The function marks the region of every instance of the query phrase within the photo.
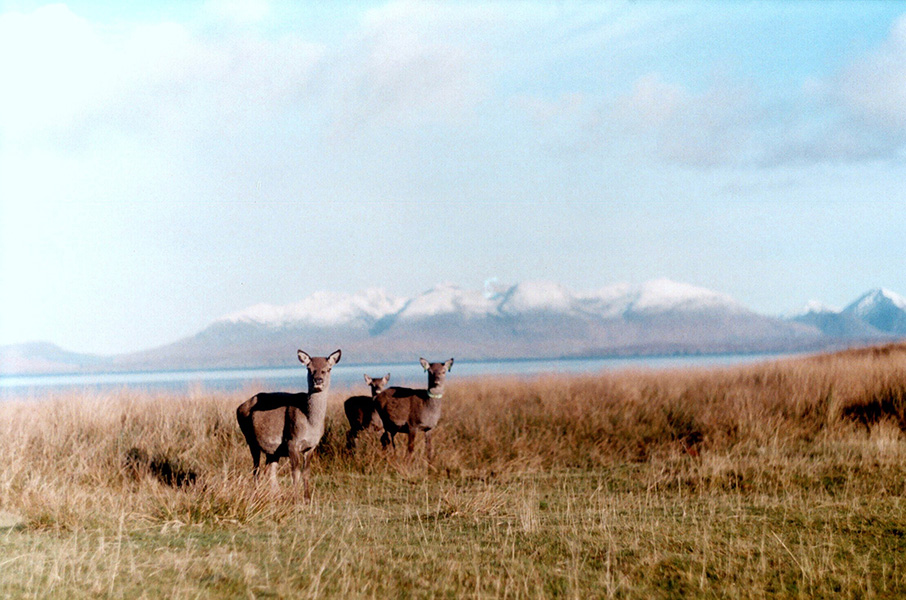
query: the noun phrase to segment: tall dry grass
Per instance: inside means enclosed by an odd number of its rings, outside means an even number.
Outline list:
[[[438,456],[434,469],[449,475],[517,474],[563,469],[586,470],[677,456],[698,457],[763,455],[766,449],[798,454],[842,438],[863,439],[871,433],[893,439],[906,427],[906,344],[733,368],[666,371],[630,371],[595,375],[480,378],[452,383],[444,401],[444,417],[436,435]],[[235,496],[250,471],[250,457],[235,422],[234,408],[247,394],[219,395],[197,390],[188,396],[150,395],[131,392],[52,396],[44,400],[0,404],[0,506],[24,511],[33,523],[55,524],[87,521],[66,516],[99,514],[94,505],[111,506],[110,494],[117,494],[135,508],[135,490],[149,488],[149,481],[176,487],[193,485],[220,499],[228,519],[233,517]],[[357,457],[347,454],[344,443],[347,426],[341,408],[342,390],[332,396],[326,434],[316,454],[315,476],[321,479],[336,471],[391,472],[411,468],[400,460],[388,461],[378,449],[376,436],[368,436]]]
[[[345,452],[344,390],[333,391],[326,433],[313,464],[314,504],[297,503],[284,466],[277,494],[250,484],[251,459],[235,421],[235,408],[248,394],[213,394],[200,389],[185,396],[140,394],[132,392],[52,395],[44,399],[0,403],[0,543],[15,549],[0,560],[2,595],[90,597],[252,595],[268,590],[279,595],[461,595],[529,597],[572,596],[676,596],[732,589],[736,597],[801,594],[870,596],[906,592],[906,522],[901,501],[906,490],[906,344],[741,367],[658,372],[644,370],[576,376],[502,377],[450,381],[436,438],[436,463],[425,465],[421,440],[414,461],[381,453],[376,435],[363,435],[357,455]],[[490,561],[490,575],[474,571],[475,561]],[[296,575],[287,579],[273,573],[288,568]]]

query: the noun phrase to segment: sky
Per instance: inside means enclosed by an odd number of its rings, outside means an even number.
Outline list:
[[[485,281],[554,280],[577,292],[664,278],[717,290],[766,315],[790,314],[812,299],[840,308],[871,288],[884,287],[906,294],[906,6],[892,2],[341,2],[241,1],[116,3],[92,1],[52,4],[23,0],[1,0],[0,22],[0,344],[47,340],[73,351],[110,354],[156,347],[194,334],[219,317],[258,303],[288,304],[321,290],[351,293],[378,286],[395,295],[414,295],[444,281],[479,290]]]

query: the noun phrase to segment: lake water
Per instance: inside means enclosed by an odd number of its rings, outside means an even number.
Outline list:
[[[222,392],[253,391],[306,391],[306,370],[300,365],[295,367],[108,373],[10,376],[0,375],[0,398],[37,398],[53,393],[127,390],[139,392],[187,392],[191,390],[206,390]],[[448,382],[453,384],[460,378],[500,375],[517,375],[530,376],[551,373],[590,373],[631,369],[657,370],[730,366],[775,360],[790,355],[772,354],[729,354],[723,355],[581,359],[556,359],[455,362]],[[363,380],[364,372],[376,377],[391,372],[391,385],[424,385],[426,378],[419,364],[414,361],[410,363],[360,365],[339,363],[332,371],[332,388],[359,389],[363,394],[368,391]]]

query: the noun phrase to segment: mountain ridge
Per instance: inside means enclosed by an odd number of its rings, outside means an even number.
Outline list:
[[[444,282],[411,297],[395,296],[380,288],[370,288],[354,294],[320,291],[285,306],[261,303],[218,317],[198,333],[150,350],[106,357],[68,352],[51,345],[19,345],[0,348],[0,373],[67,372],[246,367],[291,365],[299,346],[326,353],[341,346],[345,355],[360,363],[405,361],[421,355],[452,355],[464,360],[726,353],[815,351],[886,340],[906,333],[906,299],[884,288],[871,290],[842,310],[811,303],[805,313],[786,318],[757,314],[726,294],[667,279],[659,279],[635,285],[620,283],[590,292],[574,292],[554,281],[532,280],[510,285],[485,286],[484,290],[466,289]]]

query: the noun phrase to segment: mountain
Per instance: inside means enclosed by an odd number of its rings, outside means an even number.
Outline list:
[[[814,301],[807,304],[803,311],[789,319],[801,324],[814,327],[829,337],[847,340],[859,340],[883,337],[885,333],[866,322],[856,315],[839,310]]]
[[[619,284],[588,293],[576,293],[553,281],[531,281],[485,290],[464,289],[452,284],[441,284],[408,299],[372,289],[356,294],[319,293],[287,306],[258,305],[223,317],[198,334],[161,348],[117,358],[119,369],[151,364],[156,368],[292,365],[298,347],[321,353],[341,347],[347,360],[358,362],[408,361],[422,356],[470,359],[533,358],[790,350],[818,348],[827,342],[816,328],[756,314],[728,296],[699,287],[662,279],[638,285]]]
[[[109,367],[112,362],[107,357],[66,351],[55,345],[48,342],[31,342],[0,347],[0,374],[33,373],[48,373],[103,369]]]
[[[320,291],[289,305],[258,304],[219,318],[195,335],[149,350],[107,358],[67,352],[47,343],[0,347],[0,370],[7,373],[212,368],[295,365],[297,348],[324,354],[341,347],[347,363],[411,361],[421,356],[431,359],[455,357],[460,360],[799,351],[821,350],[891,339],[906,334],[906,299],[888,290],[871,290],[841,311],[813,302],[802,313],[787,319],[756,314],[726,294],[661,278],[638,285],[620,284],[581,294],[552,281],[527,281],[508,286],[488,285],[484,290],[466,289],[445,282],[412,297],[396,296],[375,288],[352,294]]]
[[[898,335],[906,335],[906,298],[896,293],[886,289],[881,288],[869,291],[844,309],[841,314],[849,315],[859,319],[883,332]]]
[[[791,321],[817,328],[824,334],[831,337],[854,340],[887,339],[906,335],[906,298],[887,289],[879,288],[865,293],[842,310],[829,307],[818,302],[810,302],[801,313],[792,317]]]

